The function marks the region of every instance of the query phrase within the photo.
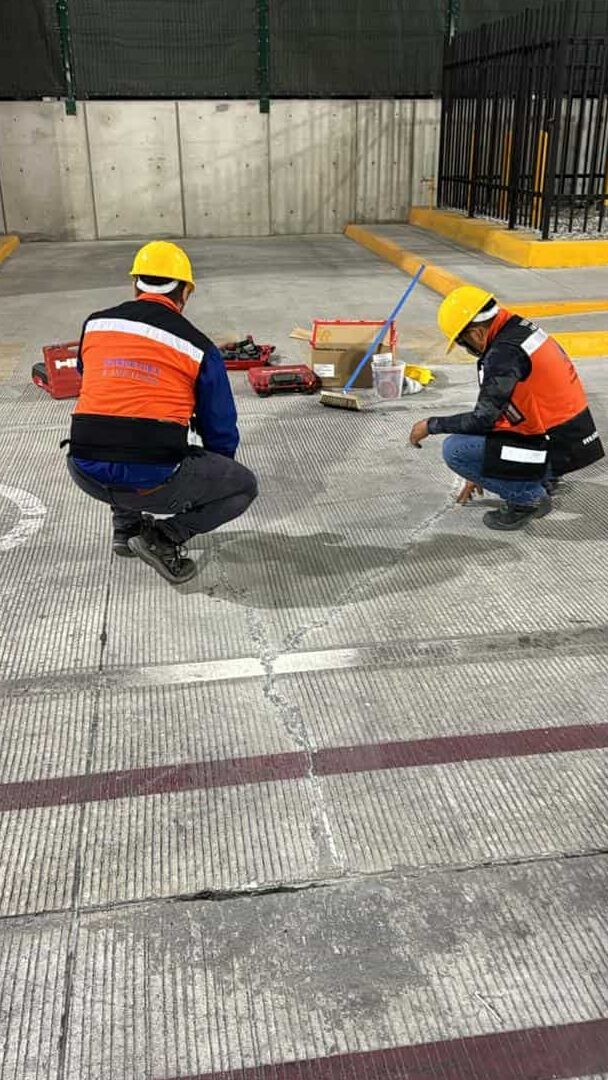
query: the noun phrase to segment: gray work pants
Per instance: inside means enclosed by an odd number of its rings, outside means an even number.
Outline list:
[[[173,515],[162,522],[162,531],[173,541],[181,544],[193,536],[213,531],[223,524],[241,515],[257,496],[257,482],[253,473],[245,467],[229,458],[191,446],[185,459],[164,484],[147,491],[132,491],[103,485],[78,469],[71,457],[66,458],[70,475],[79,488],[94,498],[111,505],[115,531],[129,530],[141,522],[142,513]]]

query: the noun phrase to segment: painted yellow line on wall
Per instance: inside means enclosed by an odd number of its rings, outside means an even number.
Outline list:
[[[608,265],[608,240],[561,240],[540,241],[531,233],[510,230],[476,219],[470,219],[457,212],[415,207],[410,211],[409,220],[410,224],[435,232],[467,247],[479,250],[513,264],[527,268],[565,268]]]
[[[0,237],[0,263],[7,259],[12,252],[19,246],[20,242],[19,237],[13,234]]]

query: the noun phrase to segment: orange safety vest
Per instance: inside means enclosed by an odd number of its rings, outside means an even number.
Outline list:
[[[121,319],[119,309],[87,321],[81,345],[83,368],[82,388],[74,414],[123,417],[171,422],[187,427],[195,406],[195,385],[204,351],[185,338],[145,321],[145,308],[142,306],[142,322]],[[161,304],[180,315],[177,306],[168,298],[143,294],[139,299]]]
[[[490,345],[501,332],[501,341],[517,344],[530,358],[531,372],[527,379],[517,382],[511,397],[510,408],[494,423],[495,430],[515,430],[522,435],[540,435],[570,420],[588,407],[586,394],[580,379],[570,359],[555,340],[526,320],[515,319],[515,326],[505,327],[515,317],[506,310],[501,310],[492,325],[489,336]]]
[[[187,452],[189,423],[195,411],[197,381],[207,349],[213,344],[181,314],[176,304],[167,297],[144,294],[139,298],[91,316],[85,324],[80,348],[83,370],[81,393],[72,417],[70,451],[73,456],[92,460],[173,463],[181,461]]]
[[[498,348],[503,344],[514,345],[523,350],[530,359],[530,375],[516,383],[508,406],[494,424],[494,432],[532,438],[546,435],[550,442],[550,460],[556,473],[564,473],[585,467],[604,456],[603,447],[591,415],[585,390],[571,360],[557,342],[543,331],[527,320],[501,309],[490,328],[487,350]],[[483,357],[479,364],[480,380],[483,375]]]

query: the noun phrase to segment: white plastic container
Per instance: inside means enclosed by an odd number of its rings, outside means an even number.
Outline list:
[[[378,367],[376,368],[384,367],[384,368],[393,366],[394,364],[393,354],[390,351],[385,353],[380,353],[372,355],[372,367]]]
[[[372,369],[374,390],[379,398],[386,400],[396,400],[401,398],[403,386],[404,372],[404,365],[392,362],[389,366],[382,361],[379,365],[375,356],[372,361]],[[380,358],[384,362],[384,356]]]

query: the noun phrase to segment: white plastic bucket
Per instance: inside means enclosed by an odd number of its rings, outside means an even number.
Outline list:
[[[404,374],[404,368],[403,364],[395,364],[387,365],[383,362],[378,364],[375,357],[372,363],[372,368],[374,389],[378,397],[385,400],[395,400],[400,398],[402,394]]]

